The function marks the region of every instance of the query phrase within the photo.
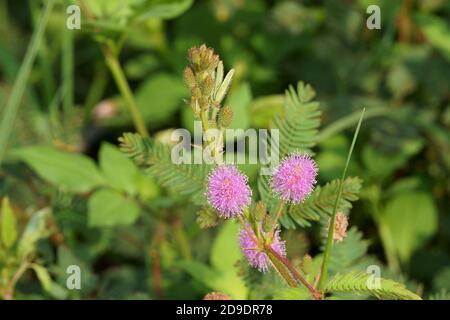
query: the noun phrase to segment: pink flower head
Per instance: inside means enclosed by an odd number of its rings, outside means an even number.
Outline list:
[[[243,209],[250,204],[252,192],[247,183],[247,177],[239,172],[235,166],[229,165],[220,165],[211,172],[208,178],[208,186],[206,195],[211,206],[217,210],[222,218],[230,218],[242,214]]]
[[[307,155],[298,154],[294,153],[285,158],[275,170],[272,179],[271,183],[273,191],[284,201],[291,201],[294,203],[300,203],[313,191],[316,180],[317,172],[318,170],[314,161]]]
[[[269,258],[265,252],[262,245],[259,241],[250,225],[248,223],[245,228],[240,229],[240,239],[239,239],[241,248],[249,263],[253,267],[257,268],[259,271],[264,272],[268,271],[270,263]],[[279,229],[276,229],[272,239],[270,241],[270,247],[277,253],[284,258],[286,255],[285,242],[280,240]],[[259,225],[261,235],[266,239],[270,238],[270,233],[266,238],[266,233],[263,231],[261,226]]]

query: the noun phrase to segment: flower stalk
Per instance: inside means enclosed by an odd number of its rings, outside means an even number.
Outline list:
[[[318,288],[323,288],[327,280],[328,274],[328,267],[332,248],[333,242],[333,236],[335,225],[336,215],[343,189],[343,183],[346,176],[347,170],[356,141],[360,128],[364,114],[365,107],[362,112],[354,134],[351,146],[347,157],[346,164],[343,171],[342,176],[339,183],[338,193],[334,205],[330,221],[326,244],[324,255],[322,263],[319,277]]]
[[[129,112],[131,116],[135,127],[138,132],[144,137],[148,137],[149,135],[144,122],[141,114],[137,106],[136,102],[124,73],[117,56],[114,51],[110,44],[103,47],[103,51],[108,67],[110,70],[121,94],[124,99],[126,105]]]

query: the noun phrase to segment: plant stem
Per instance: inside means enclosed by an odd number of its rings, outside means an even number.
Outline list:
[[[192,258],[191,250],[188,239],[184,230],[183,225],[181,219],[178,217],[174,220],[173,225],[173,230],[175,238],[177,241],[179,245],[181,254],[182,254],[183,258],[187,260],[191,260]]]
[[[289,272],[290,274],[295,280],[298,284],[302,284],[306,287],[310,294],[313,299],[317,300],[321,299],[322,295],[311,286],[306,279],[304,279],[290,263],[287,258],[280,255],[268,245],[266,243],[265,249],[268,255],[272,262],[274,262],[274,260],[279,261],[273,264],[276,265],[280,262]],[[289,284],[289,279],[285,278]]]
[[[242,216],[238,216],[238,220],[239,220],[242,226],[249,236],[250,237],[251,237],[255,244],[259,243],[259,241],[258,239],[254,237],[254,233],[250,230],[249,229]]]
[[[54,4],[54,0],[47,0],[45,7],[44,12],[37,28],[34,32],[30,43],[27,50],[26,54],[15,81],[10,95],[3,110],[3,117],[0,123],[0,165],[6,150],[7,144],[12,130],[14,126],[16,117],[24,91],[25,91],[27,82],[37,53],[42,41],[47,23]]]
[[[272,230],[270,234],[270,240],[269,242],[273,241],[272,240],[275,235],[275,233],[278,221],[281,216],[285,203],[282,199],[277,210],[275,218],[272,225]]]
[[[267,250],[267,254],[272,263],[274,267],[279,273],[287,283],[289,286],[295,288],[298,284],[297,280],[293,278],[293,277],[289,271],[284,264],[273,255],[272,252],[268,251]]]
[[[273,231],[274,231],[277,225],[278,221],[281,216],[285,203],[282,199],[280,203],[280,204],[277,210],[275,218],[273,222]]]
[[[51,63],[49,58],[50,52],[44,35],[37,53],[38,63],[42,76],[42,80],[45,104],[48,105],[52,98],[55,91],[55,85],[54,80],[52,74],[52,68]],[[33,27],[36,28],[38,27],[38,17],[40,13],[39,4],[37,1],[29,1],[29,4]]]
[[[118,59],[116,54],[113,51],[110,45],[106,45],[103,49],[107,64],[119,89],[131,116],[135,127],[138,132],[144,137],[148,137],[149,135],[142,117],[140,113],[131,90]]]
[[[63,97],[63,108],[64,112],[68,113],[72,109],[74,101],[74,94],[73,90],[74,88],[73,73],[74,69],[73,36],[73,30],[70,30],[65,27],[63,32],[62,47],[62,69]],[[66,0],[65,4],[69,6],[70,2]],[[66,119],[70,116],[66,114]]]
[[[336,214],[340,199],[342,194],[343,188],[343,182],[346,176],[347,170],[356,141],[360,128],[364,114],[366,108],[364,108],[360,116],[358,124],[355,131],[350,149],[347,157],[346,164],[343,171],[342,176],[339,182],[339,187],[337,196],[334,204],[333,211],[331,216],[326,245],[324,255],[320,272],[320,277],[318,287],[319,289],[323,287],[326,282],[328,274],[328,266],[332,247],[333,243],[333,236]]]
[[[15,297],[14,296],[15,287],[18,281],[25,272],[29,268],[30,264],[28,261],[24,261],[19,267],[13,275],[4,295],[4,299],[7,300],[11,300]]]

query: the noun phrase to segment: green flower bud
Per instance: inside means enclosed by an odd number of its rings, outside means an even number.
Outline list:
[[[190,90],[194,89],[196,85],[196,81],[195,76],[191,68],[187,67],[186,68],[184,71],[184,79],[187,86]]]
[[[255,220],[258,222],[263,221],[264,218],[266,214],[266,206],[264,202],[260,201],[258,201],[255,206],[254,213]]]
[[[311,274],[313,270],[313,263],[311,255],[305,254],[303,258],[302,265],[302,269],[305,274]]]
[[[233,118],[233,113],[232,109],[228,106],[224,106],[219,112],[219,117],[220,125],[225,128],[229,127],[231,125]]]
[[[267,214],[268,215],[265,215],[263,220],[262,223],[262,227],[264,232],[270,232],[272,230],[273,220],[271,216]]]

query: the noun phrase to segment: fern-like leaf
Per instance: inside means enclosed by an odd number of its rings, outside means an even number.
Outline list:
[[[346,274],[338,274],[331,280],[327,284],[324,289],[324,292],[329,293],[348,293],[369,294],[381,299],[392,299],[415,300],[421,300],[420,297],[407,289],[401,284],[391,280],[381,278],[378,287],[372,281],[373,275],[362,272],[351,272]]]
[[[315,92],[311,86],[299,81],[297,88],[297,93],[292,85],[285,93],[285,106],[283,112],[277,115],[273,121],[273,127],[280,129],[280,135],[279,152],[282,157],[294,151],[311,153],[311,148],[314,147],[316,138],[320,124],[320,118],[321,112],[319,109],[319,103],[311,100],[315,97]]]
[[[132,158],[138,165],[146,168],[145,172],[155,177],[161,185],[176,193],[184,195],[190,195],[196,204],[205,204],[204,192],[206,179],[211,166],[204,164],[176,164],[171,161],[171,150],[169,145],[153,141],[149,138],[144,138],[137,134],[126,133],[119,141],[121,150]]]
[[[318,221],[322,215],[331,216],[334,204],[336,199],[339,186],[339,178],[321,186],[316,187],[312,194],[303,202],[299,204],[288,206],[287,213],[282,218],[281,223],[287,228],[292,228],[296,225],[305,226],[309,226],[311,221]],[[362,183],[361,179],[357,177],[349,177],[344,180],[342,195],[338,207],[338,211],[345,211],[352,207],[352,202],[358,200],[358,195],[360,191]]]
[[[309,85],[299,82],[297,86],[297,92],[292,85],[286,90],[283,111],[276,115],[272,122],[271,127],[279,129],[279,142],[274,141],[275,147],[279,152],[279,156],[282,158],[292,152],[299,152],[312,154],[311,148],[315,145],[319,127],[321,113],[318,102],[312,101],[315,95],[314,89]],[[261,175],[258,181],[258,188],[262,199],[268,206],[269,211],[273,212],[277,206],[277,201],[273,199],[270,193],[270,177],[266,175]],[[274,146],[268,145],[269,150]],[[273,140],[269,138],[269,143]]]

